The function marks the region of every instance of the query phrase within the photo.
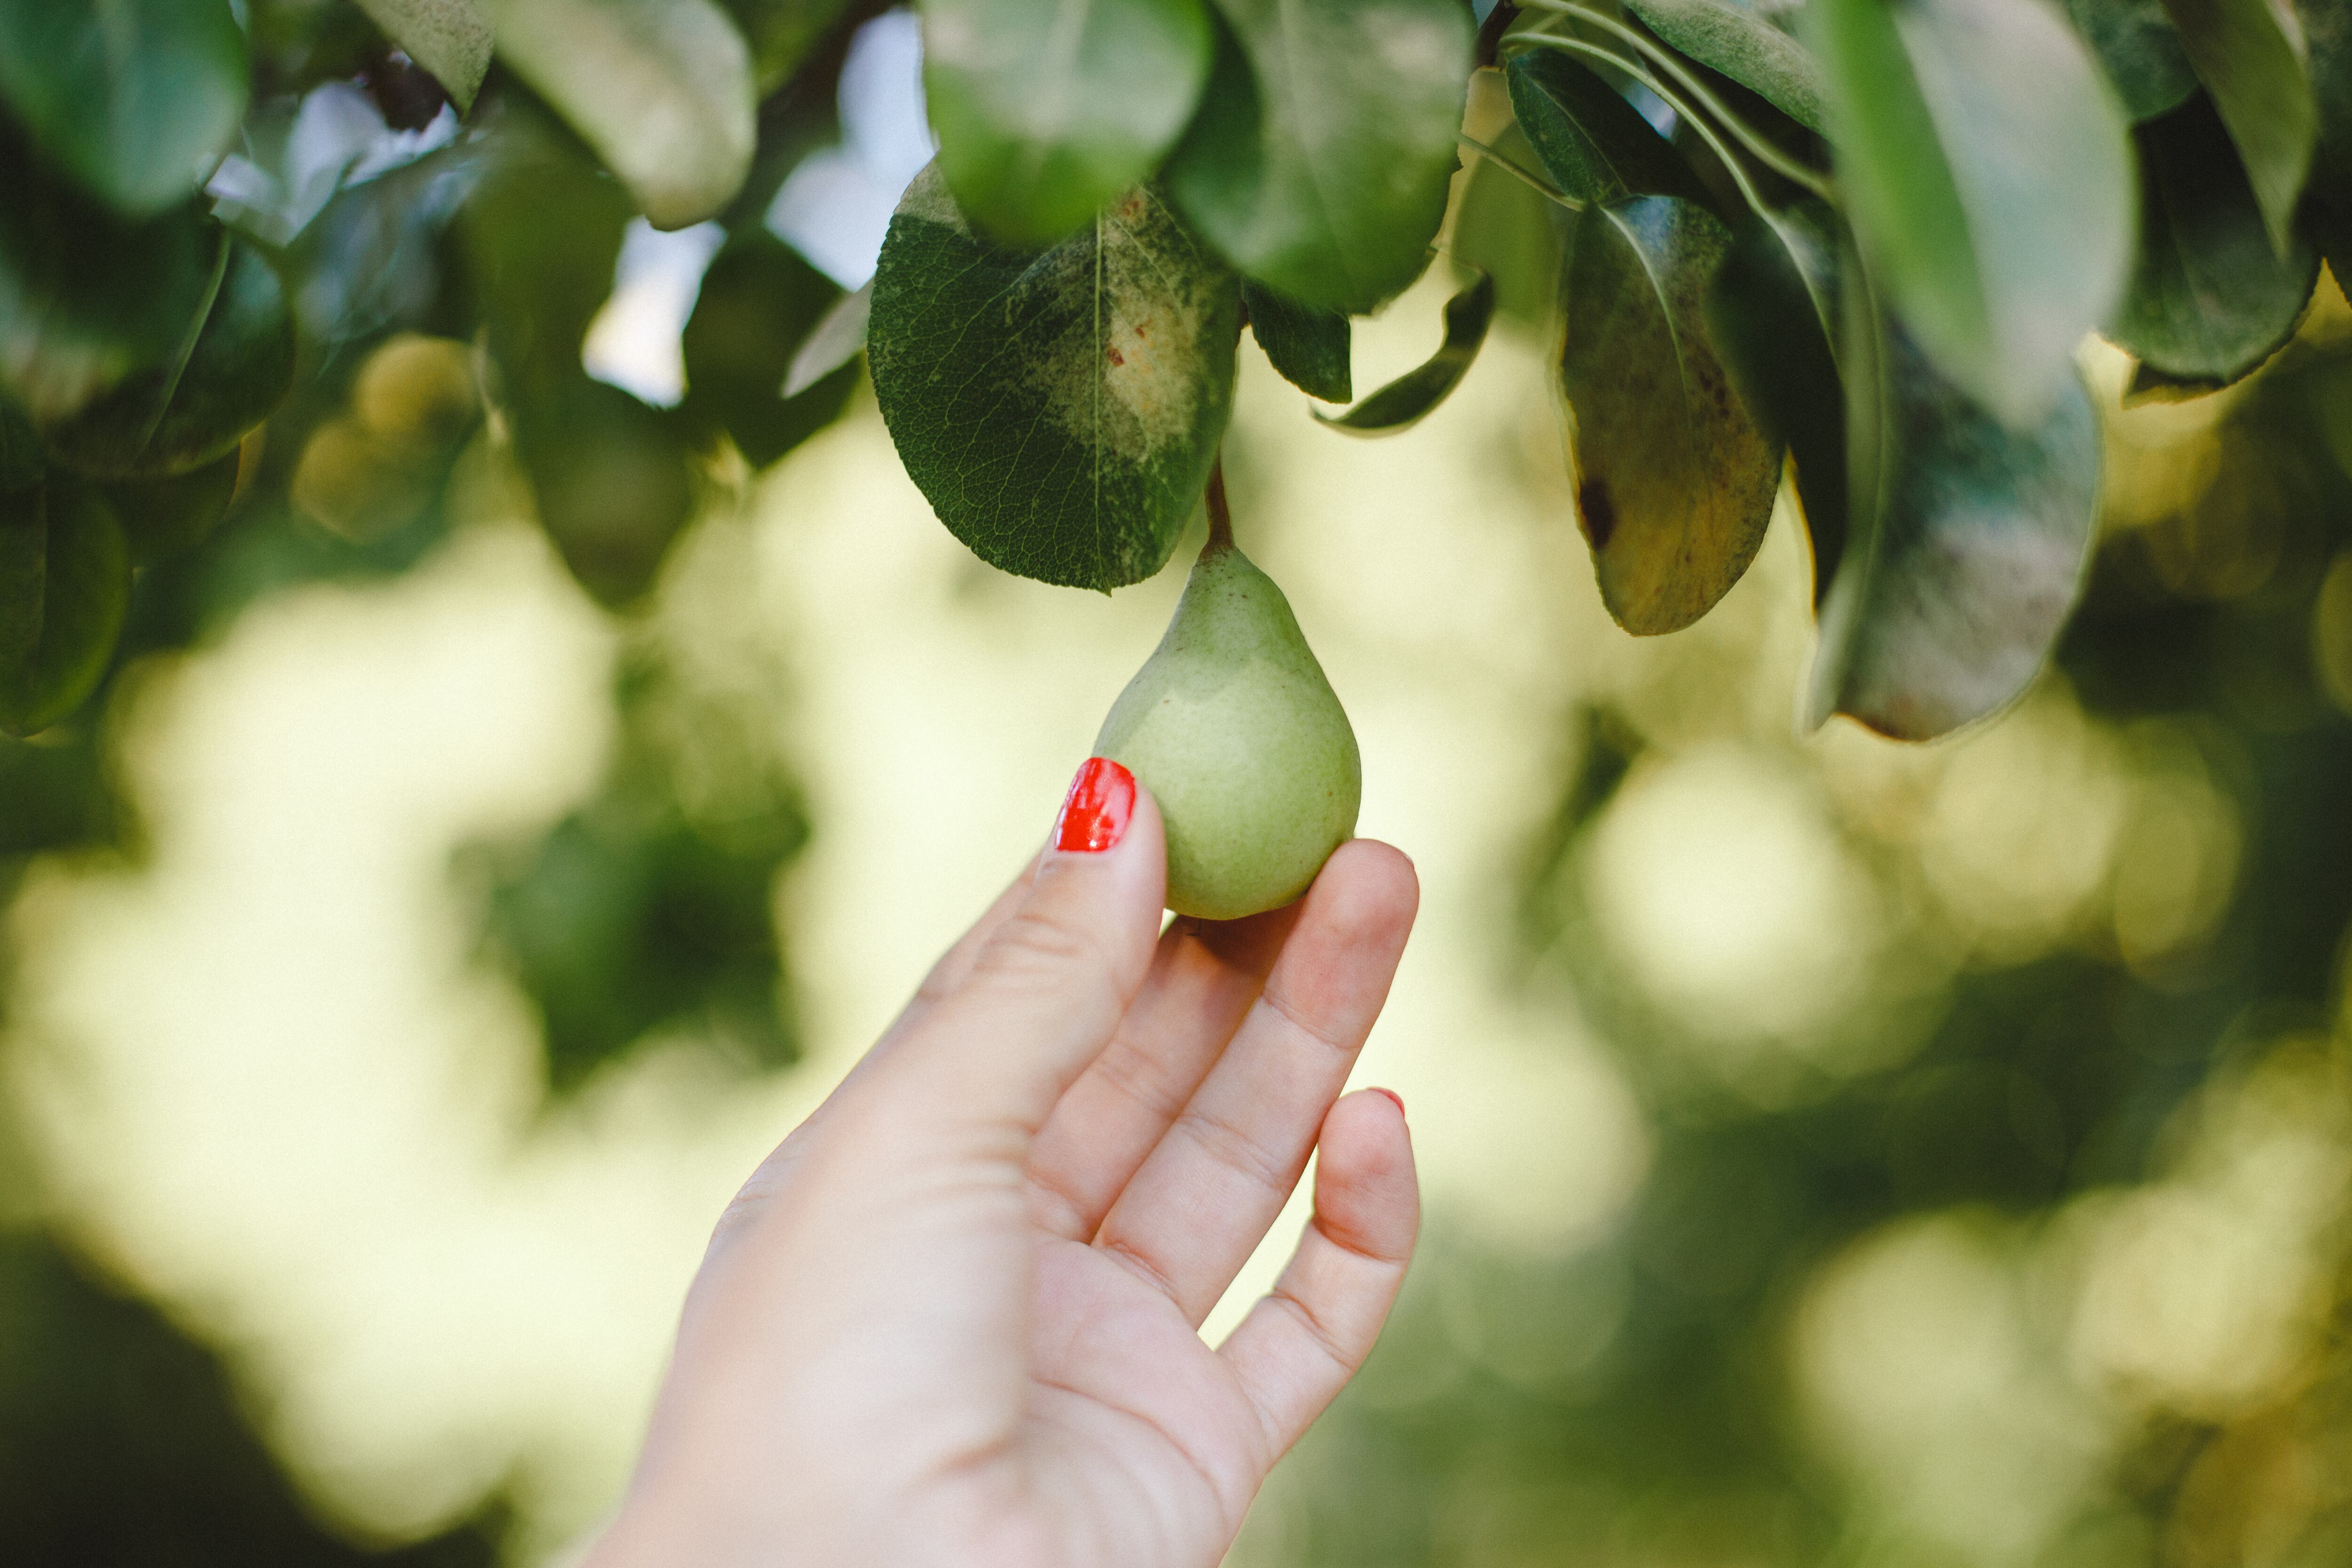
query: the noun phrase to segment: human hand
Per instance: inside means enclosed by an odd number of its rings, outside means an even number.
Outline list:
[[[1386,994],[1417,905],[1417,883],[1403,856],[1370,840],[1343,844],[1298,905],[1236,922],[1160,921],[1165,856],[1158,808],[1115,763],[1082,769],[1052,844],[934,969],[907,1009],[826,1102],[762,1163],[722,1217],[688,1299],[673,1363],[631,1492],[588,1568],[793,1564],[793,1568],[1212,1568],[1268,1472],[1370,1352],[1402,1279],[1418,1225],[1418,1193],[1402,1103],[1378,1089],[1337,1097]],[[1316,1148],[1315,1215],[1277,1286],[1215,1352],[1196,1331],[1276,1216]]]

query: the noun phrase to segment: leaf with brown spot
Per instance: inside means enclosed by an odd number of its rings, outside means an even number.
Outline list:
[[[1760,433],[1733,389],[1706,327],[1708,286],[1731,241],[1724,224],[1698,205],[1672,196],[1643,196],[1596,205],[1583,216],[1567,280],[1559,383],[1569,405],[1570,460],[1577,479],[1580,521],[1593,550],[1603,601],[1622,626],[1639,636],[1674,631],[1694,623],[1736,583],[1754,557],[1769,523],[1780,468],[1780,448]]]
[[[1198,505],[1231,410],[1240,292],[1235,277],[1148,186],[1102,209],[1085,231],[1043,252],[1011,251],[982,236],[965,219],[935,166],[915,180],[891,223],[875,279],[867,355],[877,401],[906,469],[949,530],[992,565],[1041,581],[1106,590],[1141,580],[1160,569]]]

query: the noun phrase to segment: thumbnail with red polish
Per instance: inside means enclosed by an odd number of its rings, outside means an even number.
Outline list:
[[[1060,851],[1097,852],[1108,850],[1120,840],[1131,816],[1136,798],[1135,781],[1128,769],[1108,758],[1092,757],[1078,770],[1064,804],[1055,837],[1055,847]]]

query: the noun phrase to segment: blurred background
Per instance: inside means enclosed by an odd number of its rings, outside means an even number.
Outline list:
[[[1325,430],[1248,346],[1227,458],[1241,542],[1285,586],[1362,741],[1365,832],[1403,847],[1423,878],[1423,916],[1357,1081],[1395,1086],[1411,1109],[1430,1214],[1417,1266],[1374,1361],[1270,1484],[1233,1556],[1235,1568],[2315,1565],[2352,1559],[2352,1041],[2341,964],[2352,903],[2352,310],[2329,282],[2293,344],[2225,394],[2123,407],[2124,356],[2086,347],[2110,448],[2102,545],[2056,663],[2010,713],[1925,749],[1792,720],[1812,636],[1802,529],[1784,514],[1750,575],[1695,630],[1635,642],[1601,610],[1571,510],[1534,301],[1519,300],[1458,393],[1408,438],[1364,443]],[[483,174],[443,120],[403,130],[358,93],[300,100],[257,214],[299,210],[300,171],[356,137],[302,223],[306,323],[339,347],[269,432],[269,482],[204,546],[145,572],[105,700],[34,742],[0,741],[0,1555],[17,1563],[541,1564],[567,1557],[618,1495],[706,1230],[742,1175],[850,1065],[929,963],[1033,849],[1109,702],[1159,637],[1181,573],[1105,598],[996,574],[948,536],[902,473],[869,395],[772,468],[717,465],[678,503],[693,519],[637,615],[601,610],[533,522],[510,447],[472,413],[472,348],[446,335],[443,258],[513,237],[423,231]],[[762,221],[845,289],[868,277],[896,193],[929,156],[911,18],[867,22]],[[684,396],[680,339],[721,237],[621,226],[591,294],[583,370],[656,408]],[[1434,274],[1356,337],[1359,385],[1426,356],[1450,279]],[[1265,1287],[1304,1216],[1291,1214],[1206,1331]]]

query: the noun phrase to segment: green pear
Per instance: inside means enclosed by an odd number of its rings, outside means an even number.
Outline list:
[[[1301,896],[1334,849],[1352,834],[1360,806],[1361,774],[1359,749],[1348,719],[1279,588],[1217,529],[1199,557],[1160,646],[1116,700],[1095,743],[1095,752],[1123,763],[1153,795],[1166,824],[1168,907],[1181,914],[1224,920],[1280,907]]]

